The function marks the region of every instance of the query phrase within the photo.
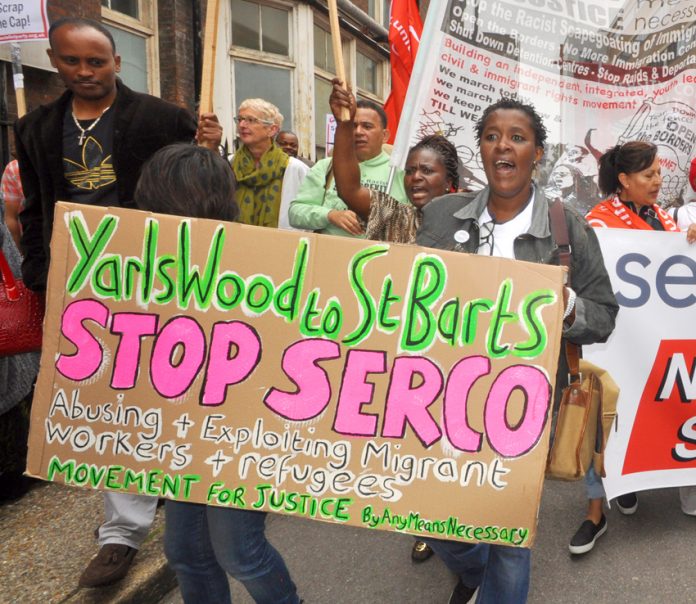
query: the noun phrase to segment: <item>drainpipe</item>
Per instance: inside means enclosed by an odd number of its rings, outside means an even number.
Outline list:
[[[384,42],[388,41],[388,30],[378,23],[362,10],[348,0],[337,0],[337,5],[339,9],[369,31],[374,37],[377,42]]]
[[[337,5],[340,11],[354,20],[357,24],[357,26],[343,16],[338,16],[342,26],[352,34],[373,46],[377,43],[381,43],[388,42],[388,30],[383,27],[363,11],[355,6],[347,0],[337,0]],[[328,9],[326,5],[318,0],[305,0],[306,3],[328,15]],[[388,57],[388,50],[378,45],[377,48]]]

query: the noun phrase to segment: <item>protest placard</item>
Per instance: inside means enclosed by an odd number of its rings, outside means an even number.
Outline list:
[[[152,214],[137,211],[58,203],[54,220],[43,353],[32,413],[28,473],[54,481],[107,490],[124,490],[222,506],[267,510],[353,525],[454,539],[529,546],[533,542],[547,450],[549,418],[562,318],[562,268],[420,248]]]
[[[481,187],[485,179],[477,148],[474,126],[485,107],[503,97],[515,96],[532,103],[543,118],[549,134],[544,161],[536,174],[550,196],[560,196],[584,213],[600,201],[596,180],[598,155],[611,146],[631,140],[645,140],[657,144],[664,178],[660,200],[665,205],[680,205],[687,182],[686,176],[696,143],[696,1],[662,2],[639,2],[576,0],[571,2],[519,0],[451,0],[430,5],[392,157],[394,165],[403,166],[408,147],[425,135],[441,132],[457,146],[468,188]]]
[[[615,330],[606,343],[585,347],[585,357],[609,371],[620,388],[617,419],[607,447],[605,488],[608,499],[624,493],[659,487],[696,485],[696,326],[693,321],[693,309],[696,302],[696,250],[686,242],[686,234],[601,228],[596,230],[620,309]]]
[[[46,8],[46,0],[23,0],[16,2],[0,0],[0,42],[14,42],[26,40],[48,39],[48,22]]]

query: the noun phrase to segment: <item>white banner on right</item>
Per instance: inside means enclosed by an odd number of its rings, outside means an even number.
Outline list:
[[[624,493],[654,488],[696,485],[696,322],[693,317],[696,304],[696,247],[686,244],[686,233],[673,233],[596,228],[609,275],[620,307],[615,330],[607,342],[583,348],[585,358],[608,370],[620,388],[617,418],[606,451],[606,477],[603,482],[608,500]]]

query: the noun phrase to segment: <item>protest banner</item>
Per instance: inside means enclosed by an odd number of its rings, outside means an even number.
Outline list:
[[[547,452],[550,410],[562,319],[562,268],[406,246],[73,204],[57,203],[52,244],[43,353],[32,413],[28,466],[31,475],[76,486],[141,493],[221,506],[268,510],[346,524],[454,539],[529,546],[533,543]]]
[[[46,0],[24,0],[15,2],[0,0],[0,42],[11,42],[46,39],[48,38],[48,22],[46,8]]]
[[[664,177],[661,195],[662,205],[680,205],[687,182],[686,178],[696,139],[696,0],[640,2],[581,0],[451,0],[430,5],[392,157],[394,165],[403,166],[408,148],[424,135],[441,132],[457,146],[465,171],[465,187],[478,188],[485,182],[473,128],[485,107],[503,97],[514,96],[534,104],[549,132],[544,162],[538,170],[538,180],[551,196],[560,196],[584,213],[599,201],[596,179],[598,155],[612,145],[638,139],[656,143]]]
[[[620,388],[617,418],[607,446],[604,484],[608,500],[624,493],[659,487],[696,485],[696,326],[693,320],[693,309],[696,302],[696,248],[687,244],[685,233],[673,233],[600,228],[596,230],[620,309],[615,330],[606,343],[585,347],[584,354],[589,360],[608,370]]]

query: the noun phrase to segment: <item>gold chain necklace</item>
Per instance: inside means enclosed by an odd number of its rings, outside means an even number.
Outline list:
[[[74,112],[73,108],[71,112],[73,120],[80,133],[78,141],[78,145],[82,147],[86,136],[94,129],[101,119],[106,112],[110,109],[111,105],[110,105],[104,109],[99,117],[94,120],[93,123],[86,128],[82,127]]]

